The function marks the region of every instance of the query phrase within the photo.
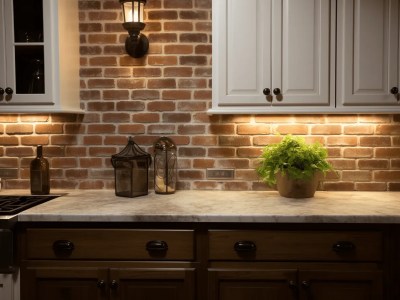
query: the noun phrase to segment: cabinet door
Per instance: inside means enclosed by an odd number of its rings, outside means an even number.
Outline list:
[[[274,93],[273,105],[283,106],[304,105],[329,105],[329,90],[330,16],[330,0],[282,0],[282,4],[275,4],[273,8],[273,16],[280,16],[282,20],[276,20],[273,22],[272,57],[272,90]]]
[[[21,277],[21,300],[106,300],[108,297],[106,286],[107,278],[107,270],[103,270],[88,268],[28,268],[22,270]]]
[[[53,14],[52,9],[55,5],[48,0],[38,0],[30,1],[22,6],[18,0],[4,0],[4,17],[6,29],[5,39],[6,63],[6,82],[5,86],[12,89],[12,94],[8,94],[5,100],[11,104],[53,104],[52,85],[53,72],[52,67],[52,37],[50,29],[52,28],[50,16]]]
[[[382,286],[382,274],[378,271],[299,271],[299,280],[301,284],[301,295],[300,299],[331,300],[378,300],[383,299]]]
[[[4,97],[2,94],[4,91],[6,85],[5,74],[5,68],[6,66],[5,61],[6,63],[5,56],[5,46],[4,48],[5,42],[5,25],[3,15],[4,17],[4,0],[0,0],[0,90],[0,101],[2,101]]]
[[[213,2],[213,97],[216,106],[233,105],[270,105],[263,93],[264,88],[271,88],[271,39],[272,9],[272,0],[219,0]]]
[[[393,95],[390,91],[392,87],[399,87],[399,0],[338,0],[337,51],[337,106],[361,105],[365,106],[372,105],[381,106],[398,104],[398,95]]]
[[[130,299],[141,300],[190,300],[195,298],[195,270],[190,268],[131,268],[129,269],[110,269],[111,295],[111,300],[126,300]]]
[[[277,300],[296,299],[296,270],[271,270],[227,269],[210,269],[208,278],[208,300]]]

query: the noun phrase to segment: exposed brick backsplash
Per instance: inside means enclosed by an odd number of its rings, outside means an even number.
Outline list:
[[[144,32],[150,40],[149,54],[137,60],[125,54],[124,43],[127,33],[123,28],[119,0],[82,1],[78,2],[80,7],[81,57],[81,104],[86,113],[82,115],[65,114],[43,115],[0,115],[0,177],[6,177],[6,188],[29,188],[29,164],[35,153],[35,145],[44,144],[44,155],[51,161],[51,188],[92,189],[114,189],[114,175],[110,160],[111,155],[117,153],[126,145],[128,136],[133,136],[135,141],[145,150],[152,153],[152,143],[163,134],[170,137],[178,144],[178,189],[229,190],[266,190],[271,189],[258,180],[255,170],[257,159],[265,145],[279,141],[277,133],[302,135],[310,142],[318,141],[327,146],[330,160],[338,172],[328,174],[320,188],[325,190],[400,191],[400,115],[208,115],[207,110],[211,103],[211,0],[148,0],[146,7],[146,28]],[[227,168],[236,170],[234,180],[212,180],[206,178],[206,168]]]

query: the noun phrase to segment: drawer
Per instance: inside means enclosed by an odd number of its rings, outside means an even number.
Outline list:
[[[26,233],[26,259],[79,259],[102,260],[194,260],[194,230],[143,230],[121,229],[28,229]]]
[[[381,232],[349,231],[268,231],[247,230],[243,231],[217,230],[210,230],[208,234],[209,238],[209,254],[210,260],[259,260],[282,261],[379,261],[382,259],[383,237]]]

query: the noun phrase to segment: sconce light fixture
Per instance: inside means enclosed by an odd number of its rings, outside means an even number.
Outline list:
[[[139,32],[144,29],[146,25],[143,21],[144,4],[145,5],[147,0],[119,0],[122,7],[124,20],[123,27],[128,31],[129,35],[126,40],[125,45],[126,52],[131,56],[135,58],[139,58],[143,56],[147,53],[149,46],[149,42],[146,36]]]

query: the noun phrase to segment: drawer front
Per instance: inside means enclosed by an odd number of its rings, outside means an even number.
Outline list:
[[[209,254],[210,260],[262,260],[281,261],[285,260],[290,261],[380,261],[382,257],[383,238],[381,232],[335,231],[260,231],[248,230],[244,231],[214,230],[210,230],[208,234],[209,236]]]
[[[119,229],[28,229],[26,236],[26,259],[63,259],[122,260],[190,260],[194,259],[194,230],[141,230]]]

